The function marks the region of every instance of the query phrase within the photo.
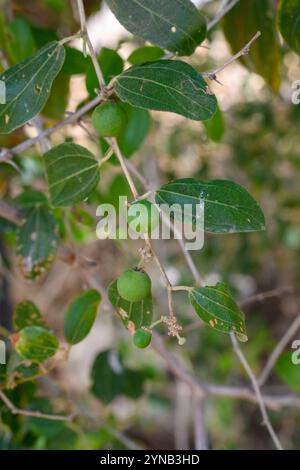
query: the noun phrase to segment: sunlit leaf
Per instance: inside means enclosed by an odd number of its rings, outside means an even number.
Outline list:
[[[181,61],[171,60],[161,60],[131,67],[117,77],[115,84],[116,91],[121,100],[141,108],[163,111],[167,111],[179,114],[191,119],[199,121],[210,119],[217,109],[217,101],[215,96],[210,90],[207,84],[201,75],[192,67],[188,64]]]
[[[196,312],[202,320],[216,330],[226,333],[235,332],[240,341],[247,341],[247,337],[245,323],[245,316],[234,301],[225,284],[219,283],[215,286],[209,286],[198,288],[194,288],[190,291],[189,296],[190,301]]]
[[[206,22],[205,18],[190,0],[107,0],[108,5],[119,21],[129,32],[179,55],[191,55],[199,44],[205,39],[206,33]]]
[[[175,218],[180,218],[185,204],[190,205],[193,209],[193,213],[191,210],[191,218],[193,223],[197,224],[196,213],[196,206],[202,201],[204,204],[204,228],[206,232],[225,233],[229,233],[255,231],[259,231],[265,229],[265,222],[263,213],[259,206],[249,193],[241,186],[231,181],[225,180],[213,180],[205,182],[190,178],[175,180],[160,187],[156,192],[156,202],[159,204],[167,204],[168,207],[174,204],[179,204],[180,211],[175,212]]]
[[[99,164],[92,153],[85,148],[79,145],[71,143],[64,143],[54,147],[44,154],[50,197],[53,206],[69,206],[86,199],[98,183],[100,175]]]
[[[8,69],[0,75],[0,79],[5,83],[6,91],[6,104],[0,104],[0,134],[8,133],[21,126],[38,114],[43,108],[49,96],[53,81],[59,72],[63,64],[65,56],[65,51],[63,46],[58,42],[54,41],[46,45],[34,55],[20,63]]]
[[[64,322],[64,334],[69,344],[76,344],[83,340],[89,333],[95,321],[101,297],[98,291],[94,289],[90,289],[79,296],[71,303],[65,315]]]

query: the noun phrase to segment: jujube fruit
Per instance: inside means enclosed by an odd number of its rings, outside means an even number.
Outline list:
[[[94,127],[98,134],[102,137],[117,137],[121,134],[125,127],[127,122],[127,117],[126,113],[120,104],[111,102],[107,102],[96,107],[92,114],[92,123]]]
[[[120,296],[124,299],[130,302],[137,302],[142,300],[149,296],[151,289],[151,280],[147,273],[143,271],[135,269],[127,270],[121,274],[117,281],[117,289]]]
[[[143,349],[147,347],[151,342],[152,338],[152,334],[151,332],[144,329],[140,328],[135,333],[133,337],[133,342],[136,347]]]

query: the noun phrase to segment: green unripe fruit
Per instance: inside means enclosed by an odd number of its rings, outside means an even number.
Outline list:
[[[120,104],[111,102],[107,102],[103,104],[96,107],[92,114],[92,123],[98,134],[103,137],[118,137],[122,132],[127,122],[127,118],[126,113]]]
[[[143,349],[147,347],[151,343],[152,337],[152,333],[143,329],[138,329],[134,335],[133,338],[133,342],[136,347]]]
[[[142,300],[149,296],[151,289],[151,280],[149,276],[145,272],[133,269],[125,271],[121,275],[117,281],[117,289],[120,296],[124,299],[130,302],[137,302]]]
[[[159,224],[159,212],[154,204],[147,200],[142,200],[140,201],[136,201],[129,207],[128,212],[128,223],[133,230],[138,233],[146,233],[150,234]]]

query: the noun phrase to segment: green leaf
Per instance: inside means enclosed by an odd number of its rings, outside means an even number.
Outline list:
[[[39,309],[33,302],[29,301],[23,301],[17,303],[14,313],[13,318],[14,328],[19,331],[27,326],[34,326],[32,325],[41,326],[47,328],[46,323]]]
[[[57,352],[59,344],[55,335],[43,327],[37,326],[27,326],[19,332],[11,336],[12,341],[17,352],[23,359],[35,362],[41,362],[53,356]]]
[[[96,358],[93,365],[91,373],[92,384],[91,389],[92,393],[105,404],[110,404],[118,395],[125,395],[135,399],[142,395],[146,378],[145,374],[141,371],[129,369],[125,367],[116,351],[112,350],[108,350],[100,353]]]
[[[280,0],[278,11],[278,22],[280,31],[283,37],[289,46],[300,55],[300,0]]]
[[[256,202],[248,192],[241,186],[231,181],[225,180],[213,180],[205,182],[190,178],[175,180],[162,186],[156,193],[156,202],[159,204],[166,204],[170,206],[178,203],[183,211],[184,204],[190,204],[194,211],[200,200],[204,202],[204,228],[206,232],[223,233],[232,233],[264,230],[265,226],[264,214]],[[197,221],[195,216],[196,212],[193,212],[192,222],[197,225]],[[181,212],[175,212],[175,218],[181,218]]]
[[[120,74],[123,70],[123,60],[120,56],[115,50],[107,48],[102,48],[101,52],[97,58],[103,74],[105,82],[108,83],[112,80],[112,78]],[[95,90],[99,88],[99,82],[95,70],[94,66],[91,64],[86,74],[86,86],[87,90],[91,96],[96,96]]]
[[[247,337],[245,323],[245,317],[232,297],[228,290],[226,285],[222,283],[219,283],[215,286],[208,286],[200,288],[193,288],[189,294],[189,299],[191,304],[200,318],[206,323],[218,331],[226,333],[235,332],[239,340],[244,342],[248,339]]]
[[[34,37],[30,25],[24,18],[20,17],[16,17],[9,24],[7,28],[8,30],[8,36],[7,40],[6,49],[9,59],[10,63],[15,64],[24,60],[30,56],[35,53],[36,47]]]
[[[40,205],[48,206],[49,205],[47,197],[42,193],[39,191],[28,188],[28,189],[25,190],[14,199],[15,203],[22,208],[31,208]]]
[[[61,72],[54,81],[52,86],[50,95],[44,108],[43,109],[42,114],[48,118],[52,119],[59,120],[64,118],[69,99],[70,76]]]
[[[124,103],[123,105],[127,115],[127,122],[125,127],[121,134],[118,138],[118,143],[120,148],[123,155],[128,158],[132,156],[142,145],[147,135],[150,128],[150,116],[148,111],[146,110],[130,106],[129,104]]]
[[[63,64],[65,56],[65,51],[63,46],[59,42],[55,41],[48,44],[34,55],[4,72],[0,76],[0,80],[4,81],[6,88],[6,104],[0,105],[0,133],[8,133],[21,126],[30,120],[42,110],[49,96],[52,83],[55,78],[58,74]]]
[[[61,420],[50,420],[39,418],[33,417],[29,417],[26,421],[26,428],[34,434],[38,436],[43,436],[49,439],[55,436],[63,430],[66,424]],[[55,414],[52,404],[48,398],[42,397],[36,397],[28,403],[27,409],[31,411],[39,411],[45,414]]]
[[[244,0],[238,2],[224,18],[223,25],[225,35],[234,53],[238,52],[247,44],[257,31],[261,31],[262,35],[258,39],[251,47],[249,55],[245,56],[241,58],[242,63],[263,77],[276,93],[279,89],[281,80],[281,55],[276,26],[274,4],[273,0]]]
[[[108,297],[113,306],[115,307],[119,314],[125,327],[129,330],[132,335],[135,331],[143,326],[148,327],[152,324],[153,312],[153,308],[152,297],[150,296],[142,301],[136,302],[129,302],[120,297],[118,293],[117,286],[117,279],[110,284],[108,288]]]
[[[195,6],[188,0],[146,0],[107,0],[108,5],[119,21],[129,32],[179,55],[191,55],[199,44],[205,39],[206,33],[206,22],[205,18]]]
[[[90,67],[90,59],[84,56],[82,52],[77,49],[70,47],[66,47],[65,50],[66,54],[64,63],[61,70],[62,73],[70,76],[73,75],[86,74]]]
[[[282,353],[277,362],[275,366],[275,369],[280,378],[289,386],[292,391],[299,393],[300,391],[300,364],[293,364],[292,358],[293,352],[287,352]]]
[[[221,142],[225,132],[225,124],[223,114],[219,107],[217,107],[217,110],[212,119],[203,122],[208,138],[212,140],[213,142],[217,143]]]
[[[70,206],[87,198],[97,185],[100,177],[99,164],[92,153],[85,148],[79,145],[71,143],[63,143],[53,148],[44,154],[48,184],[52,205],[56,207],[61,206]]]
[[[64,334],[68,343],[73,345],[82,341],[89,333],[95,321],[101,297],[98,291],[94,289],[90,289],[79,296],[71,303],[65,315],[64,322]]]
[[[210,90],[207,84],[201,75],[192,67],[188,64],[181,61],[171,60],[162,60],[155,62],[151,62],[140,65],[133,66],[125,71],[116,79],[115,86],[116,92],[121,100],[129,103],[134,106],[161,111],[167,111],[179,114],[191,119],[199,121],[210,119],[217,109],[217,101],[215,96]]]
[[[159,60],[160,59],[164,56],[164,50],[158,47],[150,46],[144,46],[134,50],[127,59],[129,63],[133,65],[146,62]]]
[[[20,258],[20,263],[24,276],[30,278],[36,278],[44,271],[49,263],[53,259],[53,254],[57,246],[58,236],[58,229],[56,221],[48,206],[48,202],[44,195],[36,191],[29,190],[24,192],[23,195],[19,196],[16,200],[23,209],[25,220],[23,224],[17,229],[17,253]]]

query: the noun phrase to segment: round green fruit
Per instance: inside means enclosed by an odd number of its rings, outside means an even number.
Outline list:
[[[125,127],[127,122],[127,118],[126,113],[120,104],[111,102],[107,102],[103,104],[96,107],[92,114],[92,123],[98,134],[102,137],[117,137],[121,134]]]
[[[138,233],[146,233],[150,234],[159,224],[159,212],[154,204],[147,200],[142,200],[140,201],[136,201],[129,207],[128,212],[128,223],[133,230]]]
[[[148,347],[151,342],[152,338],[152,333],[149,331],[142,329],[138,329],[135,333],[133,337],[133,342],[136,347],[143,349],[147,347]]]
[[[120,296],[124,299],[130,302],[137,302],[142,300],[149,296],[151,289],[151,280],[149,276],[144,272],[136,269],[128,270],[121,274],[117,281],[117,289]]]

